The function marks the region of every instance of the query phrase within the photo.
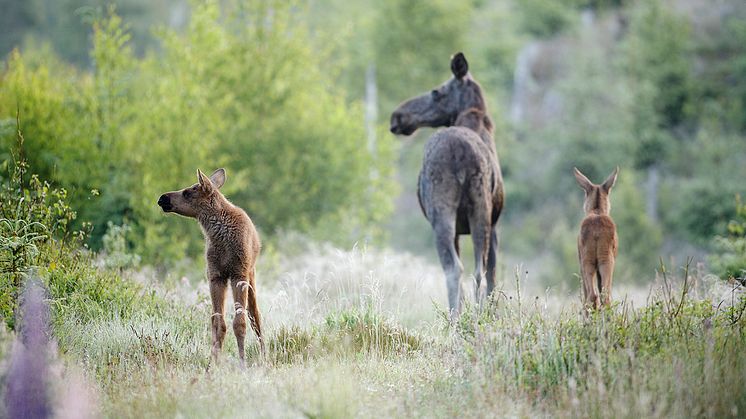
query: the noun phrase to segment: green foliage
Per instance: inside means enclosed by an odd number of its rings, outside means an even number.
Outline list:
[[[129,247],[127,241],[127,236],[131,234],[132,228],[127,223],[119,226],[109,222],[107,231],[102,240],[103,242],[102,251],[105,255],[105,266],[109,268],[126,269],[137,268],[141,260],[140,255],[134,254],[129,251]]]
[[[221,13],[216,3],[196,4],[184,34],[161,28],[162,54],[141,59],[134,55],[128,27],[112,10],[93,24],[92,74],[27,62],[15,51],[0,82],[0,115],[8,116],[19,105],[29,139],[28,152],[42,176],[71,191],[70,201],[81,219],[93,222],[92,246],[99,249],[109,221],[119,226],[126,220],[132,224],[131,246],[149,262],[171,261],[198,254],[202,246],[197,227],[174,217],[164,217],[155,204],[159,193],[193,184],[195,169],[211,170],[225,165],[230,176],[224,192],[234,202],[247,210],[264,234],[283,228],[311,232],[316,238],[346,242],[361,236],[381,238],[380,222],[390,212],[391,168],[387,163],[393,150],[389,139],[379,139],[375,152],[359,145],[366,143],[361,106],[346,102],[332,85],[325,59],[312,49],[297,9],[284,3],[269,0],[257,3],[236,2]],[[6,134],[4,145],[12,140]]]
[[[289,364],[333,356],[343,358],[350,357],[373,356],[388,358],[410,355],[422,350],[424,343],[421,337],[382,317],[370,307],[361,309],[354,307],[350,309],[328,313],[323,323],[304,329],[297,326],[281,326],[268,340],[268,357],[275,364]],[[258,347],[251,347],[247,355],[254,359],[259,356]]]
[[[688,118],[692,105],[693,94],[691,70],[691,50],[690,31],[687,21],[657,1],[642,2],[634,8],[630,26],[630,35],[626,41],[627,62],[628,70],[642,87],[654,91],[651,98],[653,111],[657,114],[661,128],[672,128],[681,124]]]
[[[38,268],[43,259],[42,250],[51,239],[66,237],[68,230],[68,223],[74,219],[76,215],[66,203],[67,198],[65,189],[52,189],[46,181],[42,182],[37,175],[31,175],[29,181],[25,181],[29,166],[24,157],[24,138],[18,126],[16,134],[17,144],[15,151],[19,156],[5,162],[7,174],[0,187],[0,314],[12,328],[14,321],[13,316],[22,283],[31,269]],[[83,233],[77,233],[76,237],[81,237]]]
[[[32,175],[26,186],[21,179],[24,162],[19,162],[5,185],[5,189],[0,193],[3,200],[0,206],[0,210],[4,217],[17,220],[22,220],[43,225],[48,233],[56,237],[62,237],[69,232],[69,225],[76,218],[76,214],[69,205],[66,190],[54,188],[46,181],[41,181],[37,175]]]
[[[50,303],[55,327],[67,322],[85,323],[108,316],[127,319],[137,313],[151,314],[165,309],[165,302],[156,296],[152,289],[145,289],[142,285],[111,270],[96,268],[92,254],[76,251],[68,247],[63,243],[51,243],[42,253],[44,256],[39,274],[43,277],[45,286],[49,289],[51,299]]]
[[[77,217],[68,202],[68,197],[64,189],[51,188],[47,181],[43,181],[36,175],[30,175],[28,183],[24,179],[29,171],[29,165],[24,158],[26,151],[24,138],[19,129],[16,134],[18,158],[7,162],[8,175],[0,188],[0,280],[0,317],[8,327],[13,328],[15,324],[15,312],[23,281],[31,271],[43,278],[44,285],[49,289],[55,323],[73,318],[83,320],[94,318],[107,313],[124,317],[153,303],[153,294],[149,295],[139,286],[107,271],[100,271],[94,267],[92,256],[83,249],[78,249],[88,233],[84,230],[71,231],[69,223]],[[112,232],[113,248],[121,250],[121,244]]]
[[[644,191],[634,171],[621,172],[616,186],[612,191],[611,197],[613,218],[617,226],[619,239],[619,259],[616,266],[618,277],[641,284],[648,284],[659,261],[661,247],[663,243],[663,232],[661,226],[650,219],[646,213]]]
[[[337,313],[330,313],[325,320],[326,326],[332,340],[348,340],[350,347],[345,350],[354,353],[378,352],[381,356],[390,356],[394,354],[407,353],[421,349],[422,344],[419,337],[381,318],[380,314],[375,313],[370,307],[366,310],[354,309]],[[337,343],[328,346],[339,349]]]
[[[27,269],[33,265],[33,262],[39,254],[39,252],[36,242],[47,240],[47,236],[41,233],[46,231],[46,226],[37,222],[30,223],[23,219],[13,220],[4,218],[0,218],[0,231],[2,234],[0,237],[0,261],[3,267],[3,273],[13,275],[16,279],[15,284],[17,287],[19,283],[18,279],[24,277]]]
[[[522,25],[522,29],[531,35],[542,38],[547,38],[557,34],[565,30],[572,24],[575,17],[575,12],[572,8],[574,1],[570,0],[557,1],[555,0],[525,0],[516,2],[520,14]]]
[[[438,85],[451,76],[449,65],[450,58],[455,52],[462,51],[470,58],[470,51],[464,49],[464,40],[469,31],[470,14],[469,3],[443,0],[430,1],[424,0],[385,0],[379,5],[377,22],[373,36],[376,69],[379,84],[381,117],[386,122],[393,108],[403,100],[426,91]]]
[[[0,19],[0,25],[5,29],[0,44],[0,54],[5,55],[17,46],[32,50],[37,42],[48,42],[63,59],[82,67],[90,64],[88,50],[91,33],[91,28],[89,22],[104,15],[109,5],[115,4],[119,13],[128,21],[133,22],[132,33],[138,52],[142,53],[149,47],[154,47],[157,43],[151,32],[154,23],[169,19],[170,23],[178,27],[183,26],[187,13],[187,5],[176,0],[164,0],[155,2],[146,0],[92,0],[84,2],[73,0],[35,0],[31,1],[1,0],[0,7],[4,12]]]
[[[733,191],[713,188],[710,182],[699,180],[693,180],[688,182],[666,185],[665,201],[671,200],[682,205],[671,205],[669,213],[666,214],[666,219],[674,226],[676,230],[684,233],[685,237],[696,243],[707,244],[712,237],[726,228],[727,220],[732,217],[734,212],[732,204]]]
[[[742,203],[740,195],[736,195],[736,213],[734,218],[727,224],[727,235],[723,236],[716,236],[714,240],[714,251],[710,257],[710,261],[716,274],[725,279],[735,279],[739,281],[743,284],[746,284],[746,204]]]
[[[717,29],[708,31],[696,40],[694,46],[697,56],[702,60],[706,60],[707,64],[699,69],[698,79],[700,90],[700,100],[708,106],[715,107],[723,117],[724,125],[735,128],[742,134],[746,133],[746,86],[746,5],[741,2],[733,2],[728,13],[719,24]]]

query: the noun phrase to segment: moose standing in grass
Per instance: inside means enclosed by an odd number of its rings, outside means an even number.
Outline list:
[[[471,233],[475,256],[475,299],[480,302],[482,295],[480,287],[486,271],[486,294],[490,295],[494,289],[498,242],[496,224],[504,204],[504,188],[493,135],[493,124],[488,114],[480,85],[469,74],[467,61],[462,53],[456,53],[451,60],[452,78],[429,92],[405,101],[391,115],[390,131],[394,134],[411,135],[420,127],[448,127],[437,131],[428,140],[418,182],[418,196],[421,209],[434,230],[438,255],[446,276],[450,314],[452,319],[459,315],[462,298],[460,280],[464,267],[459,258],[459,235]]]
[[[578,183],[585,192],[585,196],[583,208],[586,215],[582,222],[578,239],[578,251],[585,305],[589,309],[598,309],[601,305],[610,306],[613,271],[618,249],[618,242],[615,224],[610,216],[610,205],[609,194],[616,181],[619,170],[618,166],[611,175],[600,185],[593,184],[587,177],[574,167],[574,174]]]
[[[243,366],[245,362],[244,342],[247,326],[247,315],[256,334],[263,354],[264,346],[261,330],[261,320],[257,302],[255,279],[255,264],[260,252],[260,239],[253,223],[245,211],[229,202],[219,190],[225,181],[226,175],[224,169],[218,169],[209,178],[198,170],[198,183],[184,189],[163,194],[158,201],[158,205],[166,212],[172,212],[198,220],[206,240],[207,275],[209,280],[213,312],[211,317],[212,335],[212,359],[217,360],[227,329],[225,321],[225,299],[228,285],[230,284],[234,300],[235,316],[232,327],[237,340],[240,361]]]

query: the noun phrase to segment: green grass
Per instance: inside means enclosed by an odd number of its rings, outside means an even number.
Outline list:
[[[209,365],[209,309],[203,283],[194,289],[187,282],[168,282],[140,275],[138,281],[101,267],[86,253],[60,253],[54,266],[40,270],[50,291],[54,331],[63,368],[82,371],[104,417],[352,417],[424,416],[429,417],[520,416],[589,417],[739,417],[746,411],[746,320],[743,316],[746,300],[737,292],[723,302],[710,300],[709,295],[729,296],[727,285],[707,278],[690,278],[683,293],[683,280],[667,276],[640,309],[622,301],[605,311],[583,316],[576,295],[538,297],[533,290],[505,286],[495,299],[480,308],[468,304],[458,322],[450,325],[440,304],[418,301],[429,287],[443,287],[440,282],[421,282],[438,270],[422,272],[421,262],[373,250],[347,252],[313,253],[319,265],[308,264],[306,269],[290,266],[276,277],[260,272],[260,303],[264,311],[268,356],[260,358],[254,336],[248,336],[248,368],[240,370],[230,326],[220,363]],[[13,333],[0,333],[4,359]],[[302,282],[296,275],[302,271],[315,279]],[[399,319],[420,319],[404,325]],[[379,259],[388,261],[377,268]]]

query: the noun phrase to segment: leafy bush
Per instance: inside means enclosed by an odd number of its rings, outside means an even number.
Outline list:
[[[70,231],[70,222],[76,218],[76,214],[70,207],[65,189],[52,188],[47,181],[43,181],[36,175],[28,175],[30,168],[25,158],[24,139],[19,128],[17,132],[17,147],[11,153],[20,157],[5,163],[8,174],[0,188],[0,299],[0,316],[11,329],[15,324],[15,314],[18,298],[23,282],[30,270],[34,270],[42,278],[50,293],[54,321],[57,325],[65,319],[92,319],[106,313],[126,317],[137,310],[141,310],[158,305],[152,293],[148,294],[142,287],[111,272],[96,270],[90,253],[80,247],[87,234],[84,230]]]
[[[735,218],[730,221],[727,226],[727,235],[723,236],[716,236],[714,243],[715,249],[710,259],[714,272],[723,279],[736,279],[746,286],[746,204],[742,203],[740,195],[736,195],[736,211]]]
[[[10,154],[15,154],[12,159],[4,160],[3,165],[7,174],[4,178],[0,177],[2,184],[0,188],[0,218],[6,220],[23,221],[24,229],[32,231],[43,230],[48,236],[61,238],[67,234],[69,224],[76,218],[76,214],[68,204],[67,190],[60,188],[52,188],[49,182],[40,180],[39,176],[34,174],[29,176],[29,168],[24,147],[24,138],[21,132],[19,122],[16,134],[16,143]]]
[[[14,314],[20,292],[20,288],[30,269],[38,267],[45,244],[56,237],[66,235],[68,223],[75,218],[75,214],[67,204],[65,189],[50,189],[49,183],[40,181],[37,175],[32,175],[27,183],[25,179],[28,169],[24,154],[23,144],[24,139],[18,126],[16,136],[17,142],[16,152],[19,156],[4,162],[7,174],[0,187],[0,314],[12,328]]]
[[[116,268],[121,270],[129,268],[137,268],[141,260],[141,256],[130,252],[127,241],[127,237],[133,229],[128,224],[116,225],[109,221],[107,231],[102,240],[103,242],[102,252],[104,253],[104,266],[110,268]]]

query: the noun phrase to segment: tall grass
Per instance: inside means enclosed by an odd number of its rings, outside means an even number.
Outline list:
[[[512,281],[502,281],[492,299],[479,306],[467,302],[459,321],[451,323],[443,307],[445,286],[440,268],[414,256],[363,247],[341,250],[291,235],[266,251],[259,270],[258,289],[268,351],[264,358],[258,354],[255,340],[249,338],[248,369],[238,367],[235,340],[229,335],[219,363],[209,363],[209,292],[201,274],[189,274],[178,280],[166,280],[155,271],[127,272],[120,263],[108,263],[62,239],[41,240],[25,269],[4,274],[6,280],[35,271],[48,291],[51,330],[59,349],[47,357],[38,356],[18,364],[18,351],[8,351],[15,333],[0,332],[0,356],[15,353],[13,363],[0,366],[6,396],[3,412],[10,412],[21,397],[14,387],[21,383],[14,365],[41,365],[42,371],[29,376],[48,377],[44,388],[52,394],[44,412],[74,417],[95,412],[92,399],[105,417],[343,417],[416,416],[441,417],[526,416],[588,417],[725,417],[742,415],[746,408],[746,317],[746,300],[742,289],[687,267],[670,272],[661,266],[656,282],[647,290],[626,292],[618,286],[613,308],[584,315],[577,294],[563,295],[533,287],[526,271],[518,268]],[[0,300],[8,303],[3,312],[11,312],[15,301],[6,294]],[[77,379],[74,370],[82,370],[84,377]]]
[[[450,324],[441,305],[443,286],[438,268],[410,256],[393,254],[389,251],[356,248],[346,251],[309,244],[294,261],[267,262],[259,273],[260,300],[267,320],[267,357],[260,357],[252,340],[247,371],[238,367],[235,342],[229,334],[220,363],[208,366],[209,345],[208,310],[204,300],[191,295],[204,292],[201,286],[191,288],[188,281],[166,285],[151,282],[160,310],[137,309],[130,315],[117,314],[71,317],[56,327],[61,350],[97,382],[104,416],[270,417],[435,416],[679,417],[684,416],[724,417],[741,415],[746,407],[746,356],[741,349],[746,342],[744,313],[746,304],[742,291],[695,271],[679,270],[673,273],[661,270],[657,282],[650,287],[647,303],[638,308],[619,294],[613,308],[585,316],[575,295],[564,296],[532,290],[525,277],[518,277],[481,308],[468,303],[458,323]],[[408,326],[399,319],[411,319]]]

